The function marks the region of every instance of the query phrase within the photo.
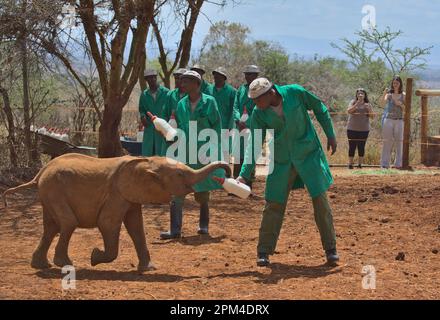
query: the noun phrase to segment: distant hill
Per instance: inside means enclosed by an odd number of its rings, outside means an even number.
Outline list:
[[[417,74],[420,78],[421,79],[421,83],[424,87],[435,88],[440,88],[440,66],[432,66],[428,68],[428,69],[417,72]]]

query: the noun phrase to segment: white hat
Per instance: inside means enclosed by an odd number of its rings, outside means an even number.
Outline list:
[[[228,76],[227,77],[227,72],[225,68],[223,67],[219,67],[213,71],[212,70],[212,74],[217,73],[222,75],[227,78]]]
[[[193,71],[196,70],[200,70],[204,73],[206,73],[206,69],[203,65],[199,64],[195,64],[194,66],[189,69]]]
[[[261,71],[259,67],[255,65],[248,65],[246,66],[245,67],[243,73],[260,73]]]
[[[191,71],[186,71],[182,76],[181,74],[181,78],[190,78],[198,80],[201,84],[202,80],[202,79],[200,75],[200,74],[195,71],[189,70]]]
[[[249,87],[248,97],[252,99],[255,99],[263,95],[269,91],[273,86],[273,85],[268,79],[264,78],[258,78],[252,82]]]
[[[157,76],[157,71],[151,69],[147,69],[146,71],[145,69],[144,76],[144,77],[155,76]]]
[[[175,71],[174,71],[173,75],[183,75],[187,70],[188,72],[188,70],[184,68],[180,68],[178,69]]]

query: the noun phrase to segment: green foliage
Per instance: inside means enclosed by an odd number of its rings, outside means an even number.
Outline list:
[[[402,31],[393,31],[388,27],[382,31],[376,28],[372,29],[366,29],[355,33],[358,37],[356,41],[351,41],[345,38],[342,41],[344,45],[340,46],[334,43],[330,44],[334,47],[338,49],[347,56],[350,62],[357,68],[363,65],[381,61],[386,62],[388,68],[395,74],[413,71],[417,69],[422,69],[426,67],[426,62],[425,57],[431,53],[432,46],[424,48],[417,47],[407,47],[399,49],[395,49],[395,40],[400,37],[403,33]]]
[[[394,73],[383,58],[377,55],[377,50],[371,50],[369,41],[363,38],[353,42],[344,39],[346,47],[340,49],[349,56],[347,61],[330,57],[321,57],[317,56],[313,59],[306,59],[296,56],[290,57],[280,44],[259,40],[251,40],[249,28],[241,24],[222,21],[213,25],[205,38],[199,55],[192,61],[204,64],[210,72],[221,65],[229,71],[229,82],[236,86],[240,85],[244,80],[242,72],[243,66],[250,64],[258,64],[263,71],[263,75],[278,84],[299,83],[316,94],[334,111],[345,111],[347,105],[354,95],[356,88],[364,87],[370,95],[373,105],[378,106],[379,99],[384,89],[388,84]],[[213,80],[209,71],[206,76],[209,80]],[[404,70],[403,76],[407,75]]]
[[[210,71],[220,66],[225,67],[228,72],[229,78],[229,82],[237,87],[243,80],[242,70],[244,65],[256,63],[256,59],[253,55],[253,50],[252,45],[248,38],[250,31],[247,27],[238,23],[230,23],[225,21],[221,21],[212,25],[207,36],[205,38],[199,55],[192,63],[199,62],[205,66]],[[209,79],[211,75],[209,72],[206,76]]]
[[[285,84],[289,83],[289,57],[285,51],[280,45],[264,41],[256,41],[253,45],[255,52],[256,60],[258,65],[264,70],[265,76],[269,78],[274,82],[280,84]]]
[[[289,57],[283,48],[279,44],[258,40],[253,42],[250,38],[250,29],[242,24],[222,21],[211,26],[208,34],[205,38],[199,55],[194,62],[198,62],[204,64],[210,71],[220,66],[224,67],[228,70],[229,76],[229,82],[236,86],[240,85],[244,80],[242,71],[245,65],[256,64],[262,69],[264,74],[276,83],[284,84],[289,82]],[[207,78],[211,77],[208,73]]]

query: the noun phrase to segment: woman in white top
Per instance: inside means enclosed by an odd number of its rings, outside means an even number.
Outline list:
[[[396,157],[394,165],[397,169],[402,167],[403,132],[403,113],[405,105],[405,101],[406,95],[403,91],[403,81],[399,76],[395,76],[391,83],[391,89],[386,89],[383,95],[382,102],[382,106],[385,106],[385,110],[382,119],[382,129],[383,145],[381,161],[381,168],[389,168],[390,164],[392,148],[394,144],[396,149]]]

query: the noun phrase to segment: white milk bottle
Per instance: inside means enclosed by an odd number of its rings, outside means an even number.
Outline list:
[[[223,186],[224,189],[229,193],[231,193],[243,199],[244,199],[248,198],[251,193],[251,188],[245,184],[241,183],[234,179],[230,178],[223,178],[215,177],[215,176],[211,178],[216,181]]]
[[[150,118],[154,125],[157,131],[161,132],[164,137],[165,137],[167,141],[171,141],[177,136],[177,132],[176,129],[172,128],[170,124],[163,119],[157,117],[149,112],[147,112],[147,114]]]

